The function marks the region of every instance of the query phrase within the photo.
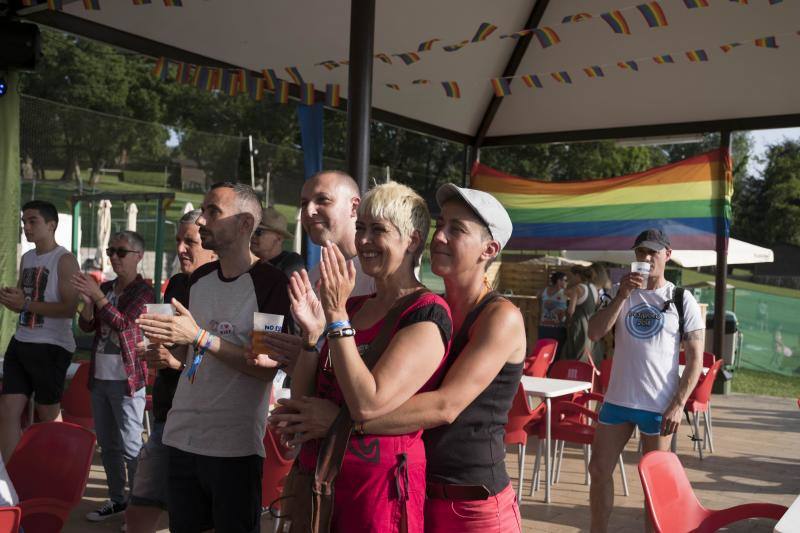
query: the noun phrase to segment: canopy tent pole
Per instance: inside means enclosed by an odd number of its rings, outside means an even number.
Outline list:
[[[363,192],[367,190],[370,155],[370,121],[372,101],[373,60],[375,15],[375,0],[351,0],[347,119],[347,168]]]
[[[162,281],[164,238],[165,212],[164,198],[159,197],[157,201],[157,206],[155,236],[155,251],[154,280],[153,278],[155,302],[162,302],[162,296],[161,291]]]
[[[20,121],[21,95],[19,89],[20,75],[14,71],[9,71],[4,74],[7,81],[7,93],[0,100],[0,186],[5,196],[2,210],[0,210],[0,287],[16,286],[18,279],[17,245],[20,240],[20,199],[21,195],[20,164]],[[16,329],[18,315],[8,312],[0,312],[0,349],[5,349]]]
[[[728,183],[728,173],[732,171],[730,164],[730,151],[731,131],[723,130],[720,134],[721,163],[719,167],[721,185],[719,190],[720,210],[717,220],[716,248],[717,258],[715,277],[715,302],[713,352],[717,357],[722,357],[725,331],[725,310],[727,267],[727,245],[728,229],[726,221],[726,198]]]
[[[469,180],[472,161],[471,152],[471,147],[467,144],[463,144],[464,152],[464,161],[462,181],[462,187],[469,187],[470,180]]]

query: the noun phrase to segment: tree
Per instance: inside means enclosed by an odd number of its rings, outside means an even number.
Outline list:
[[[800,245],[800,140],[785,140],[768,148],[766,158],[767,163],[763,173],[763,181],[760,185],[760,190],[756,189],[755,205],[760,208],[760,213],[754,213],[751,220],[764,220],[760,226],[761,242],[769,246],[779,242]]]

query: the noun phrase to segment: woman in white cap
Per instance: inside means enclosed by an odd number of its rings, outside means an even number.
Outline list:
[[[293,272],[306,268],[301,255],[291,251],[283,251],[283,245],[284,239],[292,239],[293,235],[287,231],[287,219],[273,207],[269,207],[262,210],[262,218],[261,222],[254,232],[251,238],[250,250],[262,262],[267,262],[279,269],[289,278]]]
[[[452,311],[454,337],[451,345],[446,376],[438,390],[415,395],[392,413],[362,423],[360,430],[373,434],[401,434],[422,427],[427,459],[427,499],[425,505],[425,530],[433,532],[469,532],[492,533],[521,531],[519,508],[505,468],[504,426],[521,377],[526,348],[524,322],[519,309],[490,288],[485,271],[511,236],[512,225],[506,209],[489,193],[445,184],[437,192],[436,198],[441,210],[430,247],[432,271],[444,279],[446,300]],[[283,401],[285,414],[272,415],[271,423],[285,422],[291,425],[278,430],[294,436],[294,443],[322,436],[332,422],[335,410],[320,399],[303,398]]]

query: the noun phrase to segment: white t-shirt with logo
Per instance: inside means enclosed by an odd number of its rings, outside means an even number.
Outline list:
[[[625,407],[663,413],[673,399],[679,385],[679,353],[680,347],[678,314],[674,302],[669,304],[664,312],[666,302],[673,299],[675,286],[667,281],[664,286],[654,290],[635,290],[624,303],[615,325],[615,349],[609,386],[604,401]],[[699,306],[690,291],[684,291],[684,333],[705,329]],[[617,294],[620,285],[615,285],[611,291],[612,297]]]

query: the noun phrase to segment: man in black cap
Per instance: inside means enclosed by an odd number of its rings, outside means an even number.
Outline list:
[[[684,406],[701,375],[704,343],[704,324],[699,307],[692,294],[678,289],[664,278],[665,267],[671,255],[670,241],[660,229],[648,229],[639,234],[633,245],[637,261],[649,266],[649,275],[631,271],[611,291],[614,300],[590,319],[589,334],[592,340],[599,340],[614,327],[615,335],[615,351],[609,386],[606,392],[593,444],[590,467],[591,532],[606,532],[613,504],[614,487],[612,474],[618,458],[637,425],[642,436],[644,453],[655,450],[669,450],[671,437],[680,424]],[[684,341],[686,356],[686,366],[683,376],[679,374],[680,340]],[[684,316],[678,317],[681,306]]]

